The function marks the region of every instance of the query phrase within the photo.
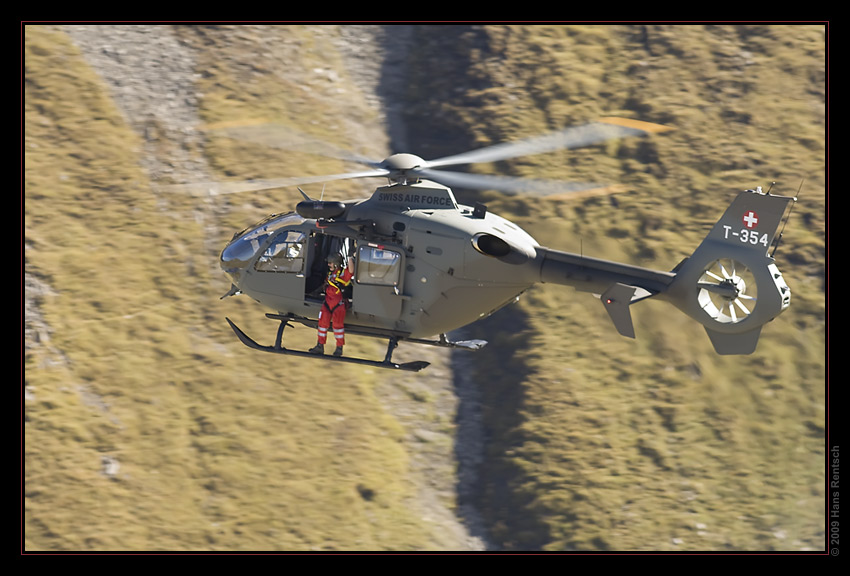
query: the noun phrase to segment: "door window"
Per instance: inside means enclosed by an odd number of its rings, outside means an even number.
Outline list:
[[[358,260],[356,280],[358,284],[364,284],[394,286],[399,285],[401,262],[401,254],[392,250],[370,246],[361,246],[358,253]]]

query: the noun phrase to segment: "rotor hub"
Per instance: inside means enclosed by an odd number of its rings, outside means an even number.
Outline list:
[[[426,164],[425,160],[418,156],[406,153],[398,153],[390,156],[384,160],[383,164],[386,169],[396,172],[404,173],[410,170],[422,167]]]
[[[734,275],[729,278],[723,280],[717,287],[725,290],[723,291],[718,290],[717,293],[727,300],[734,300],[741,294],[746,294],[747,285],[745,281],[741,276]]]
[[[731,279],[734,286],[737,292],[736,297],[741,294],[747,294],[747,285],[744,279],[740,276],[736,276]]]

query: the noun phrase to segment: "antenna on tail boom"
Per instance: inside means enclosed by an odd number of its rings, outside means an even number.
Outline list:
[[[794,197],[790,207],[786,216],[779,234],[778,235],[774,244],[773,252],[771,254],[771,258],[773,258],[778,248],[783,236],[785,227],[793,211],[794,206],[795,206],[802,188],[803,180],[801,180],[800,187],[799,185],[797,196]]]

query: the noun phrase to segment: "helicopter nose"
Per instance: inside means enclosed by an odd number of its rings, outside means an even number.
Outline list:
[[[239,285],[239,282],[258,248],[244,238],[240,238],[233,241],[225,247],[220,256],[220,267],[231,279],[234,284]]]

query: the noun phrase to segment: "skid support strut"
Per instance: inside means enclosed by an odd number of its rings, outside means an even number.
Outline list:
[[[270,346],[260,345],[246,334],[227,317],[226,320],[240,341],[250,348],[261,351],[285,355],[297,356],[305,358],[320,359],[332,362],[343,362],[370,366],[374,367],[417,372],[429,366],[430,362],[416,361],[405,363],[396,363],[391,360],[392,354],[398,343],[398,337],[390,337],[386,355],[384,361],[378,361],[367,359],[343,356],[339,357],[313,354],[306,351],[296,350],[285,348],[282,344],[284,328],[289,325],[286,317],[281,317],[274,345]]]

